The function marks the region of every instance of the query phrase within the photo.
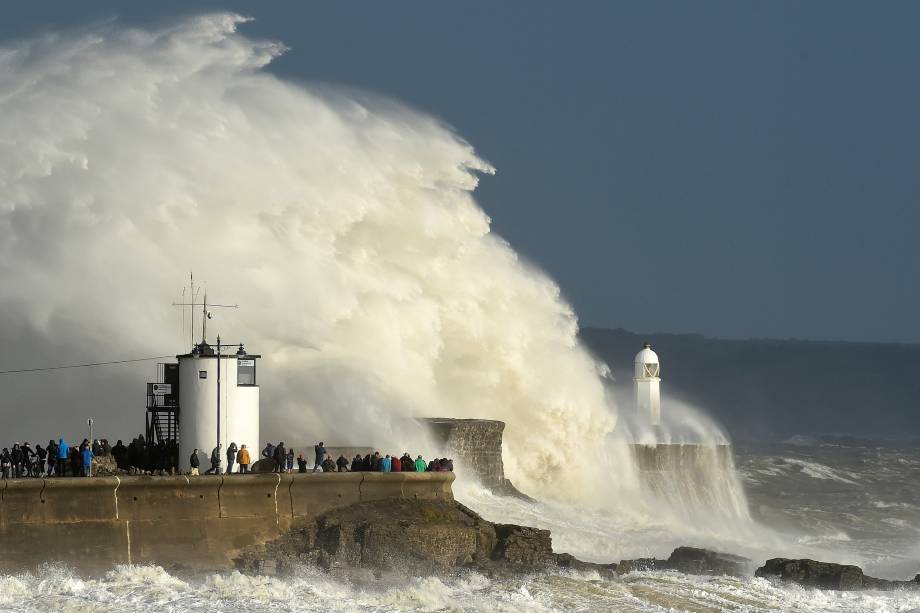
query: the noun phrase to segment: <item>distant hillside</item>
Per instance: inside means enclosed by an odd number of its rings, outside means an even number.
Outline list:
[[[703,409],[715,418],[736,438],[777,438],[799,433],[808,434],[838,433],[865,436],[920,437],[920,345],[801,341],[797,340],[727,340],[709,339],[699,335],[663,334],[637,334],[621,329],[584,328],[580,335],[585,344],[613,370],[620,399],[631,399],[632,360],[644,342],[651,342],[662,362],[662,387],[664,392],[673,394]]]

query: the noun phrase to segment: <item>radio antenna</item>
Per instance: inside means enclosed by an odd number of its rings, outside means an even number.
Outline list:
[[[195,307],[202,307],[202,320],[201,343],[206,344],[207,320],[212,318],[212,314],[209,308],[239,308],[239,304],[208,304],[207,295],[205,291],[203,302],[197,304],[196,299],[201,290],[201,286],[195,287],[193,275],[194,274],[190,273],[190,283],[189,290],[190,302],[173,303],[173,306],[180,307],[189,307],[191,316],[190,323],[190,338],[192,346],[195,347],[194,338],[194,317]]]

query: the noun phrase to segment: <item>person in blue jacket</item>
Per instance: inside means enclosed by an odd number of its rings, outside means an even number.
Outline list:
[[[57,457],[58,457],[57,467],[59,474],[58,476],[63,477],[64,475],[69,457],[69,446],[62,437],[59,440]]]
[[[392,461],[390,456],[386,455],[383,459],[380,460],[379,468],[381,472],[391,472],[392,468]]]
[[[85,445],[81,453],[83,462],[82,476],[87,477],[92,476],[92,460],[94,456],[90,445]]]

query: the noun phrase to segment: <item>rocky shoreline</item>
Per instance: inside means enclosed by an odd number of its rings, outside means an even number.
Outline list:
[[[610,578],[636,571],[671,570],[688,574],[707,575],[755,576],[817,588],[840,590],[869,589],[879,590],[920,589],[920,575],[909,581],[890,581],[866,576],[859,567],[806,560],[774,558],[755,570],[755,563],[748,558],[691,547],[677,547],[667,559],[638,559],[606,564],[584,562],[569,554],[553,552],[550,531],[524,526],[489,522],[462,504],[451,501],[424,501],[395,499],[360,503],[331,511],[271,542],[243,550],[233,560],[242,572],[272,575],[289,574],[305,564],[318,566],[333,575],[357,582],[384,580],[414,576],[445,576],[473,570],[493,578],[556,569],[596,572],[602,577]]]

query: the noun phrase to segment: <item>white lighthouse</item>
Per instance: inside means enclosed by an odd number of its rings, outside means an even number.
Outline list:
[[[652,426],[660,426],[660,367],[658,355],[651,349],[651,345],[646,343],[641,351],[636,355],[634,363],[634,384],[637,410],[640,417],[645,417]]]
[[[259,389],[256,376],[256,363],[261,356],[247,354],[242,344],[235,346],[221,345],[218,336],[218,347],[212,346],[205,342],[195,345],[191,353],[177,356],[179,376],[179,466],[181,471],[189,470],[189,459],[194,449],[199,449],[202,473],[208,467],[210,454],[219,441],[221,446],[221,467],[226,470],[226,450],[232,441],[240,448],[245,443],[253,458],[258,458],[259,433]]]

